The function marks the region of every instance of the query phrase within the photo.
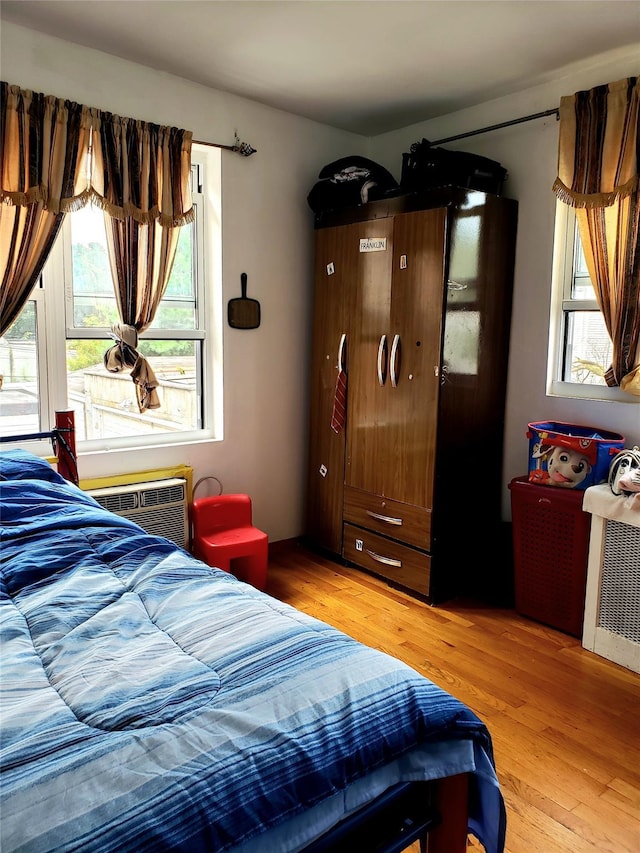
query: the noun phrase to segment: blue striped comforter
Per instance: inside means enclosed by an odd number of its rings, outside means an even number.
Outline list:
[[[0,849],[4,853],[53,851],[228,851],[273,829],[417,747],[440,741],[471,740],[484,760],[475,775],[473,829],[492,852],[503,849],[504,810],[492,763],[490,737],[484,725],[467,707],[403,664],[183,553],[167,540],[147,535],[131,522],[108,513],[37,458],[21,452],[0,453],[1,529],[0,631],[1,635]]]

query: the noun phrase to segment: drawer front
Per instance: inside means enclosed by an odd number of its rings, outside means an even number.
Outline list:
[[[344,559],[398,584],[413,590],[426,596],[430,595],[430,572],[431,558],[427,555],[401,544],[349,524],[345,524],[343,554]]]
[[[368,492],[345,486],[344,521],[367,528],[381,534],[425,550],[431,550],[431,512],[424,508],[396,501]]]

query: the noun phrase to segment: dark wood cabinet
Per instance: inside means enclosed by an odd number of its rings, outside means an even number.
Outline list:
[[[469,190],[447,188],[426,194],[405,196],[319,217],[316,223],[316,253],[307,516],[307,539],[315,545],[434,602],[469,590],[480,567],[480,547],[488,547],[500,524],[503,431],[517,212],[516,201]],[[347,373],[347,409],[345,429],[337,434],[331,427],[331,413],[339,363]]]

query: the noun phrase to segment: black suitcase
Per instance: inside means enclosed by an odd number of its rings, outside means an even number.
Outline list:
[[[498,162],[482,156],[460,151],[455,151],[433,146],[427,139],[413,144],[409,152],[403,154],[402,170],[400,185],[404,192],[415,192],[450,185],[482,191],[497,195],[501,194],[504,182],[507,178],[507,170]]]

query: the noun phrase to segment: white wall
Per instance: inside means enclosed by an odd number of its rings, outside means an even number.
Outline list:
[[[272,542],[302,533],[307,429],[307,375],[310,335],[313,218],[305,200],[321,168],[332,160],[352,154],[368,155],[400,178],[401,154],[422,137],[437,139],[557,106],[562,95],[637,73],[637,50],[612,53],[522,94],[368,140],[31,31],[3,22],[0,38],[2,80],[135,118],[192,129],[195,139],[231,144],[235,130],[258,151],[248,159],[226,151],[222,157],[223,207],[223,246],[222,269],[224,302],[239,294],[240,272],[248,273],[249,295],[261,301],[262,323],[256,331],[224,330],[225,439],[221,442],[79,457],[80,475],[86,477],[152,468],[162,464],[186,463],[194,466],[196,479],[211,473],[221,479],[227,492],[238,490],[252,494],[256,523],[268,532]],[[545,396],[546,359],[555,201],[551,189],[556,167],[557,124],[553,117],[472,138],[454,146],[499,160],[510,172],[505,193],[519,200],[519,225],[507,407],[503,516],[510,519],[508,481],[526,472],[528,443],[525,436],[528,421],[545,420],[576,422],[621,432],[631,443],[640,443],[640,406],[628,404],[556,399]]]
[[[276,542],[302,533],[306,468],[308,362],[312,273],[313,216],[305,199],[324,164],[350,153],[364,153],[365,139],[97,52],[3,22],[0,36],[1,76],[6,82],[139,119],[191,129],[196,140],[233,144],[234,130],[258,152],[247,158],[228,151],[222,153],[222,260],[223,302],[240,295],[240,273],[248,273],[248,295],[261,301],[261,326],[254,331],[232,330],[224,322],[224,440],[216,442],[79,457],[80,477],[94,477],[180,463],[194,465],[194,480],[211,473],[222,481],[225,492],[242,491],[253,496],[255,522]]]
[[[580,400],[546,396],[546,381],[554,226],[556,202],[551,188],[557,172],[558,121],[552,116],[446,144],[442,147],[469,151],[498,161],[509,171],[503,194],[519,200],[519,212],[507,398],[504,467],[503,518],[510,519],[510,479],[527,473],[528,457],[527,423],[537,421],[554,421],[580,424],[617,432],[625,436],[627,446],[640,445],[640,399],[627,394],[629,402]],[[399,181],[401,172],[402,152],[409,151],[411,144],[424,138],[434,141],[558,107],[562,96],[640,73],[640,45],[595,57],[591,61],[566,67],[561,75],[536,88],[437,119],[377,137],[371,141],[369,156],[389,169]]]

